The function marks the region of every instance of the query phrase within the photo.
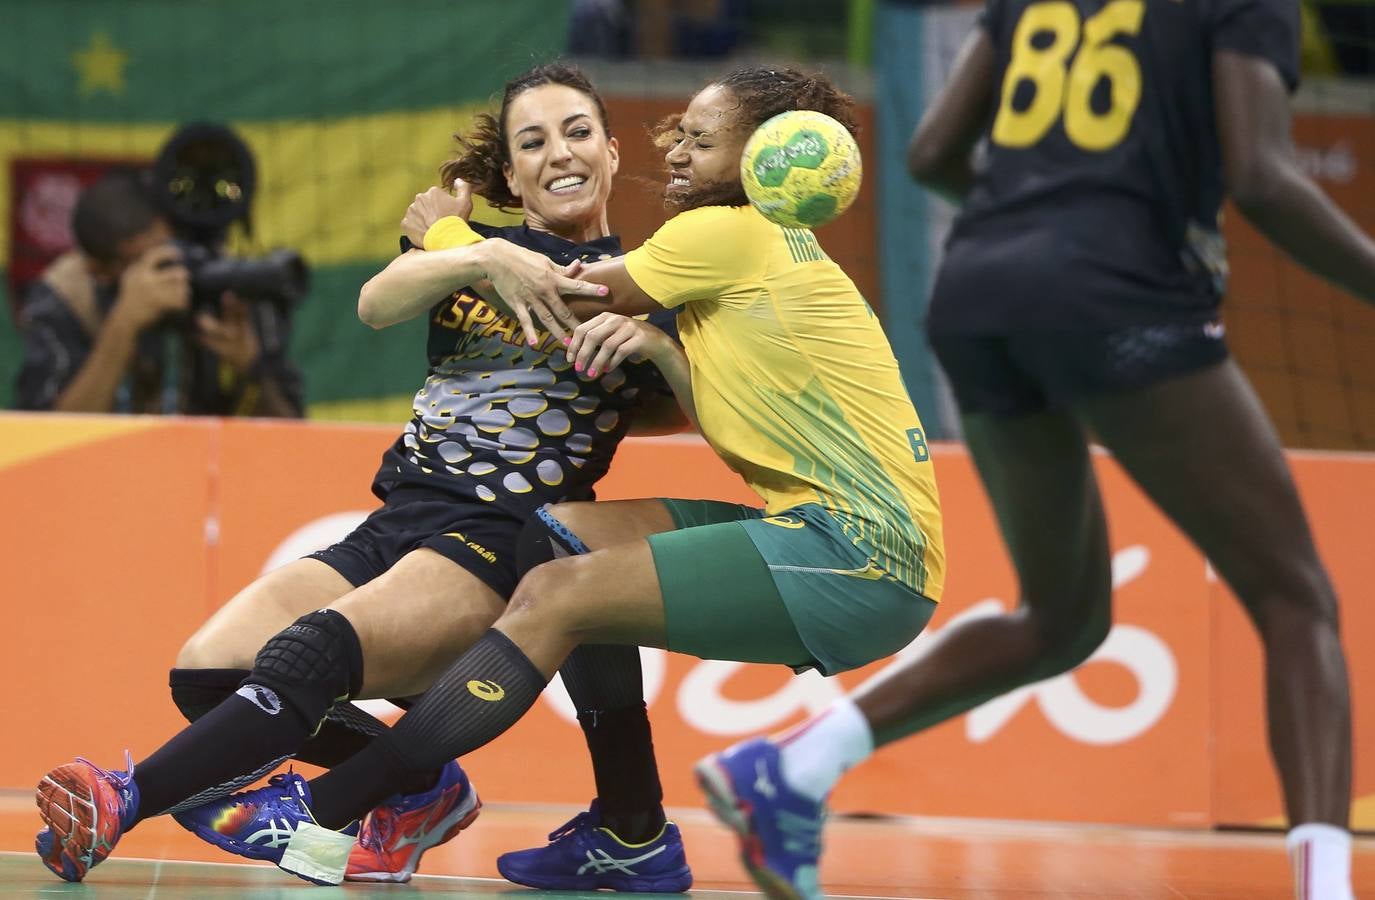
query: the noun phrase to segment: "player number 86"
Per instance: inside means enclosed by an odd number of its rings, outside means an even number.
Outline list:
[[[1109,42],[1118,35],[1138,35],[1145,10],[1144,0],[1114,0],[1082,23],[1075,5],[1059,0],[1030,5],[1019,20],[1013,37],[1012,56],[1004,78],[1000,105],[992,130],[992,140],[999,145],[1016,148],[1032,146],[1046,134],[1061,115],[1069,141],[1087,151],[1105,151],[1124,139],[1141,98],[1141,69],[1130,49]],[[1102,78],[1110,83],[1110,105],[1101,115],[1091,105],[1092,94]],[[1024,80],[1035,86],[1031,103],[1019,111],[1012,106],[1015,93]],[[1049,33],[1051,42],[1037,47],[1037,37]]]

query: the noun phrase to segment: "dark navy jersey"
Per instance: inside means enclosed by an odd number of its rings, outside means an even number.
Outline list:
[[[1292,0],[989,0],[981,21],[996,50],[995,110],[986,130],[975,183],[952,230],[932,304],[933,331],[1001,331],[1009,327],[1102,330],[1160,321],[1213,318],[1225,286],[1226,264],[1218,223],[1223,184],[1213,97],[1213,51],[1224,48],[1271,61],[1292,90],[1298,80],[1298,4]]]
[[[542,503],[591,498],[593,484],[607,472],[615,447],[626,433],[636,408],[648,393],[668,390],[656,368],[649,362],[627,362],[593,380],[574,371],[558,337],[541,332],[537,348],[525,343],[518,321],[501,313],[469,289],[460,290],[431,308],[427,346],[430,368],[424,385],[414,397],[412,421],[384,457],[372,489],[381,499],[398,486],[421,487],[492,505],[493,510],[523,519]],[[523,226],[497,228],[473,223],[473,228],[485,237],[500,238],[544,254],[561,265],[579,259],[589,262],[623,253],[615,235],[579,245]],[[654,323],[672,329],[672,319]]]

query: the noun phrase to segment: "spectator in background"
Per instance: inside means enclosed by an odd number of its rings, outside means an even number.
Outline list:
[[[221,296],[218,316],[207,310],[193,312],[191,279],[169,225],[133,175],[121,173],[104,178],[81,193],[72,218],[78,248],[59,256],[28,289],[21,308],[20,327],[25,350],[16,390],[16,408],[70,412],[172,413],[298,417],[303,410],[300,375],[284,356],[290,324],[279,305],[247,302],[229,292]]]

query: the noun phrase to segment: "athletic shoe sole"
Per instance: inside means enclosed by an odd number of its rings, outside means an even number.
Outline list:
[[[436,827],[444,829],[440,839],[428,847],[421,847],[418,843],[404,866],[397,871],[369,872],[348,872],[345,877],[346,881],[381,883],[403,883],[409,881],[418,869],[422,857],[425,852],[450,840],[473,823],[479,815],[482,805],[475,789],[470,787],[468,799],[454,808]]]
[[[35,846],[46,867],[65,880],[77,882],[82,880],[92,867],[102,861],[119,837],[118,817],[103,816],[94,796],[91,768],[81,763],[69,763],[54,769],[43,777],[37,788],[36,804],[48,831],[39,833]],[[97,857],[97,849],[102,842],[106,851]]]
[[[752,806],[736,794],[729,773],[713,758],[709,758],[694,765],[695,778],[708,799],[711,811],[721,823],[736,833],[740,843],[740,860],[756,884],[770,900],[812,900],[795,888],[793,884],[766,866],[762,843],[754,828]]]
[[[609,890],[626,893],[682,893],[688,891],[693,882],[690,871],[657,877],[626,877],[618,882],[603,878],[584,878],[571,881],[568,876],[544,876],[507,869],[499,859],[497,866],[500,874],[509,882],[539,890],[554,891],[585,891]]]

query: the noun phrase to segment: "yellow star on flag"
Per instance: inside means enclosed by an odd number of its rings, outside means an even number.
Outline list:
[[[93,34],[87,47],[72,54],[71,58],[79,76],[79,92],[84,96],[103,90],[115,95],[122,95],[125,90],[125,67],[128,62],[129,54],[115,47],[106,33],[98,32]]]

